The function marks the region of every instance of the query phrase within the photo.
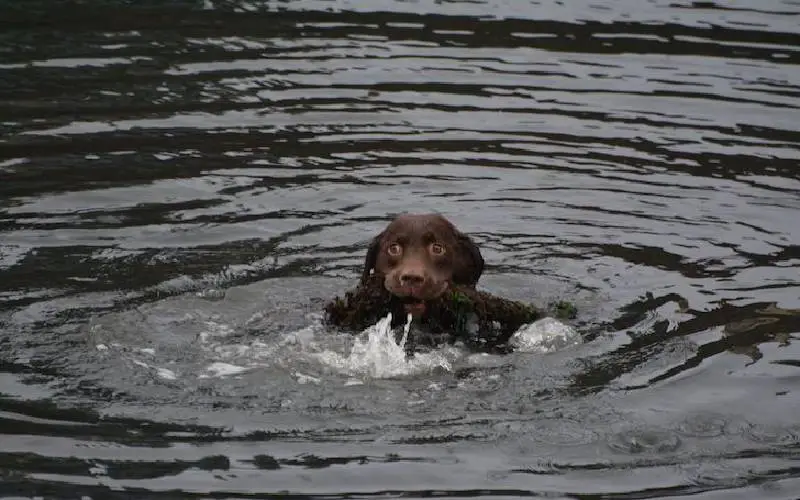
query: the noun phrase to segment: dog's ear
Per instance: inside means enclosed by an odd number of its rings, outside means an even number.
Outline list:
[[[479,248],[470,237],[462,233],[457,232],[456,236],[458,244],[458,251],[454,259],[453,280],[455,284],[474,286],[480,278],[484,269],[484,261]]]
[[[371,272],[375,267],[381,243],[384,233],[381,233],[373,238],[368,248],[363,267],[360,282],[363,286],[367,282],[371,274]]]

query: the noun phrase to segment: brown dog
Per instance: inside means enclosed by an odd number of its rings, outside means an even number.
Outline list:
[[[367,253],[361,279],[362,284],[366,282],[373,270],[384,277],[384,286],[390,293],[407,300],[407,311],[420,316],[425,310],[424,301],[436,298],[446,291],[451,283],[475,287],[483,271],[484,261],[477,245],[467,236],[456,229],[452,223],[439,214],[422,214],[418,215],[401,215],[394,219],[385,230],[373,239]]]

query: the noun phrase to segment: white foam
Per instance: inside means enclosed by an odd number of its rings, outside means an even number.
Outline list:
[[[230,325],[211,320],[203,321],[207,328],[199,334],[200,343],[209,343],[214,339],[223,338],[232,335],[234,332],[234,328]]]
[[[179,377],[177,375],[174,371],[164,368],[156,368],[156,372],[159,377],[163,379],[170,380],[175,380]]]
[[[135,359],[130,360],[136,365],[150,370],[154,371],[157,376],[162,379],[169,380],[177,380],[178,376],[174,371],[168,369],[155,366],[149,364]]]
[[[298,383],[303,384],[310,384],[308,383],[318,384],[322,381],[320,378],[298,372],[294,372],[293,376],[294,375]]]
[[[528,352],[549,353],[570,346],[581,344],[581,336],[575,329],[553,318],[547,317],[523,326],[511,337],[509,342],[519,352]]]
[[[222,362],[215,362],[207,366],[204,373],[199,376],[199,378],[222,377],[240,374],[248,370],[249,368]]]

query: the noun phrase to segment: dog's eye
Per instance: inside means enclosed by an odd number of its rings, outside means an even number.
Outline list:
[[[392,256],[399,256],[402,252],[402,247],[399,243],[394,243],[390,245],[389,246],[387,250],[388,254]]]
[[[432,243],[430,246],[430,252],[434,255],[443,255],[445,252],[445,247],[442,245],[438,243]]]

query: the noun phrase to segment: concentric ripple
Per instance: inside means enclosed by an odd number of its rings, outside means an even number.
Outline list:
[[[124,492],[144,498],[386,497],[747,498],[795,499],[800,488],[799,456],[800,266],[800,5],[794,0],[687,1],[679,0],[566,2],[555,0],[172,0],[158,1],[0,2],[0,472],[0,498],[114,498]],[[466,352],[458,345],[425,352],[411,362],[392,343],[372,352],[348,332],[332,331],[320,318],[324,302],[358,283],[367,245],[393,215],[406,211],[440,211],[477,242],[486,263],[479,286],[496,294],[554,309],[575,305],[578,315],[555,336],[537,333],[508,354]]]

